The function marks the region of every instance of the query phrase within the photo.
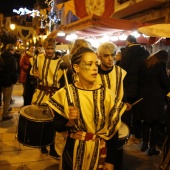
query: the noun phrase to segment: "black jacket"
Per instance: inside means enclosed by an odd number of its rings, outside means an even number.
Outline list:
[[[169,85],[168,76],[166,70],[166,64],[164,63],[160,63],[150,68],[145,67],[142,69],[141,80],[139,91],[140,98],[143,98],[143,100],[137,105],[138,109],[139,114],[140,112],[141,118],[141,119],[147,121],[151,121],[155,120],[164,121],[165,117],[165,108],[164,108],[166,100],[166,94],[168,93],[169,89]]]
[[[126,47],[122,54],[122,58],[119,64],[119,66],[123,68],[123,69],[127,71],[127,74],[124,80],[124,86],[126,93],[127,98],[136,98],[138,94],[138,89],[139,83],[140,73],[143,63],[144,60],[149,56],[149,52],[142,46],[139,44],[133,44]]]
[[[4,64],[4,65],[1,71],[0,72],[0,86],[5,87],[10,87],[11,85],[16,83],[17,81],[17,69],[16,60],[15,58],[10,52],[4,51],[1,56],[3,60]]]

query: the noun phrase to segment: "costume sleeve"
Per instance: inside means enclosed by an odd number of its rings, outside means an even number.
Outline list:
[[[106,140],[107,152],[107,154],[105,162],[112,164],[115,164],[116,162],[117,155],[118,143],[118,130],[115,135],[109,140]]]
[[[57,132],[61,132],[69,130],[69,127],[65,126],[68,121],[69,120],[65,118],[59,114],[55,111],[53,110],[54,111],[54,115],[55,115],[53,120],[54,120],[53,124],[54,122],[54,127]]]

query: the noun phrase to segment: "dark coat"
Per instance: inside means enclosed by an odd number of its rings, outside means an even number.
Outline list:
[[[170,98],[167,105],[166,113],[166,117],[165,122],[167,128],[168,134],[170,134]],[[169,135],[169,136],[170,136],[170,135]]]
[[[129,98],[136,98],[138,93],[139,80],[140,76],[139,76],[141,68],[142,64],[143,66],[143,61],[149,56],[149,52],[142,46],[139,44],[133,44],[128,46],[124,49],[120,63],[119,64],[120,68],[121,66],[127,73],[127,74],[124,80],[124,88],[126,93],[126,97]]]
[[[0,72],[0,86],[5,87],[10,87],[11,85],[16,83],[17,81],[17,69],[16,60],[14,56],[10,52],[4,51],[1,56],[2,56],[3,62],[4,60],[4,65],[2,70]]]
[[[1,56],[0,57],[0,72],[3,68],[4,64],[4,62]]]
[[[165,117],[164,116],[165,109],[164,108],[166,100],[166,95],[169,90],[169,85],[168,76],[166,70],[166,64],[164,63],[159,63],[152,67],[148,69],[149,68],[143,67],[143,69],[141,75],[140,92],[139,90],[140,97],[144,98],[143,99],[137,106],[139,112],[142,120],[149,121],[157,120],[159,121],[163,121]]]

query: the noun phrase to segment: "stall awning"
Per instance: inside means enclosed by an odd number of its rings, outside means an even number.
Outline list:
[[[138,31],[146,35],[153,37],[163,37],[170,38],[170,24],[153,24],[155,25],[146,26],[139,28],[138,27]]]
[[[105,34],[112,35],[117,32],[124,31],[128,31],[126,30],[132,31],[136,30],[141,27],[149,25],[151,24],[145,23],[136,22],[128,20],[111,18],[104,17],[93,15],[94,16],[89,16],[72,23],[65,26],[61,26],[60,29],[61,30],[65,32],[67,34],[75,32],[79,37],[97,36],[101,36]],[[57,37],[57,32],[60,30],[55,30],[48,36]]]

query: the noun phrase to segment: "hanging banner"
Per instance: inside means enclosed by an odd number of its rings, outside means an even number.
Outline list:
[[[41,35],[47,35],[47,28],[38,28],[37,27],[36,32],[38,36]]]
[[[109,17],[113,14],[114,10],[114,1],[108,0],[80,0],[82,1],[78,0],[74,0],[75,6],[76,15],[80,18],[83,18],[87,16],[92,16],[93,14],[98,16]]]
[[[76,14],[75,9],[74,0],[69,0],[71,1],[68,1],[64,3],[59,4],[55,5],[57,6],[57,9],[62,10],[60,9],[64,7],[64,14],[65,18],[69,11],[71,11],[75,16]]]
[[[28,38],[33,38],[34,28],[30,27],[21,26],[17,26],[17,35],[23,40],[30,39]]]
[[[80,18],[84,18],[85,17],[94,15],[106,17],[111,17],[114,12],[114,0],[71,0],[64,3],[58,4],[56,5],[58,9],[62,9],[60,8],[64,7],[64,13],[65,17],[70,10],[74,15],[75,15]]]

